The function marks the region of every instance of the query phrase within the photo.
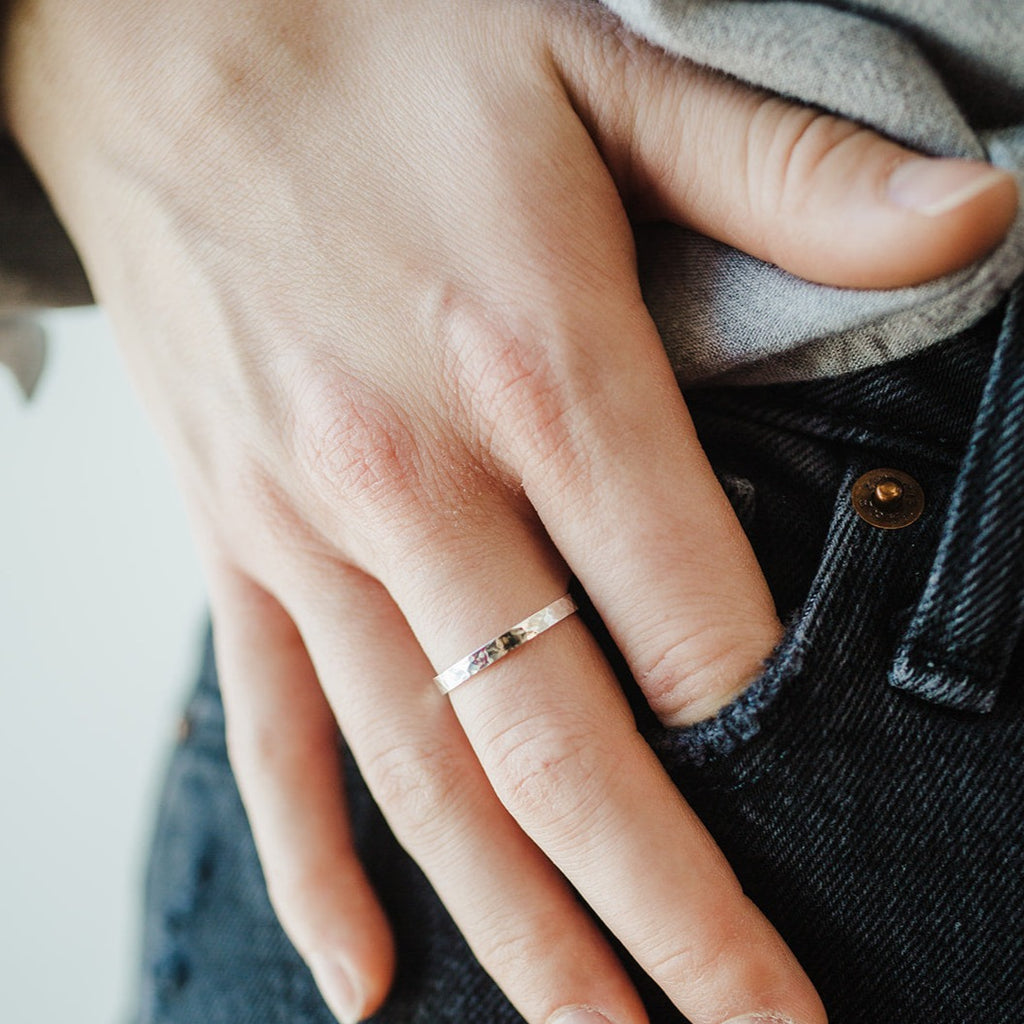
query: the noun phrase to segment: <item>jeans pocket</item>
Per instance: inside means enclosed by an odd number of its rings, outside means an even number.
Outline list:
[[[850,667],[869,647],[876,652],[892,643],[900,616],[892,611],[893,596],[900,579],[914,574],[910,567],[932,543],[928,524],[902,531],[883,530],[872,527],[857,515],[850,497],[854,482],[872,465],[858,461],[848,465],[839,485],[817,570],[804,600],[790,617],[783,638],[759,674],[740,695],[709,718],[683,728],[645,727],[644,734],[672,776],[690,786],[735,788],[745,786],[776,770],[783,761],[798,754],[808,735],[830,728],[830,716],[844,713],[845,695],[836,691],[851,675]],[[884,673],[865,670],[858,687],[885,687]],[[849,693],[849,700],[864,700],[866,695]]]

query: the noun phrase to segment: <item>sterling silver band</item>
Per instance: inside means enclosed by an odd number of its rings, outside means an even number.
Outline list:
[[[566,594],[520,622],[437,675],[434,680],[442,694],[448,694],[455,688],[525,643],[533,639],[572,614],[579,608],[571,595]]]

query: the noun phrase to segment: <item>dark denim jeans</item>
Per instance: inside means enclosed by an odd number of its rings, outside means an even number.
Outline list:
[[[634,696],[638,724],[728,856],[748,892],[784,935],[823,996],[833,1024],[1018,1024],[1024,1013],[1024,648],[1018,643],[1024,599],[1024,348],[1019,309],[1012,303],[961,336],[908,360],[827,381],[694,392],[687,396],[703,441],[746,527],[789,629],[762,678],[715,719],[684,730],[664,730]],[[225,752],[222,711],[209,650],[165,792],[150,872],[139,1024],[328,1024],[332,1020],[303,966],[274,919]],[[362,853],[394,925],[400,953],[399,977],[378,1024],[498,1024],[520,1019],[478,966],[415,865],[398,847],[351,764],[352,811]],[[857,515],[849,498],[853,481],[876,466],[903,470],[924,487],[925,512],[903,529],[882,530]],[[637,972],[655,1024],[682,1020]],[[593,610],[583,610],[617,662]]]

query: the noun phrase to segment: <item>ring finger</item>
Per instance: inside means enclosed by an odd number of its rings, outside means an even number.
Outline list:
[[[499,803],[448,703],[431,683],[432,669],[398,608],[383,587],[358,571],[320,564],[301,566],[289,588],[298,599],[293,608],[320,679],[362,773],[396,835],[421,866],[479,960],[527,1020],[539,1024],[556,1018],[570,1024],[606,1019],[621,1024],[642,1024],[647,1016],[627,976],[593,922],[558,873]]]

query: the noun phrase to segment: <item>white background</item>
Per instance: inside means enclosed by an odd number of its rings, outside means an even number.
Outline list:
[[[7,372],[0,368],[0,986],[3,1024],[123,1024],[131,1007],[145,851],[161,772],[195,666],[204,615],[203,585],[166,460],[123,375],[104,319],[94,310],[49,314],[50,362],[35,399],[26,406]]]

